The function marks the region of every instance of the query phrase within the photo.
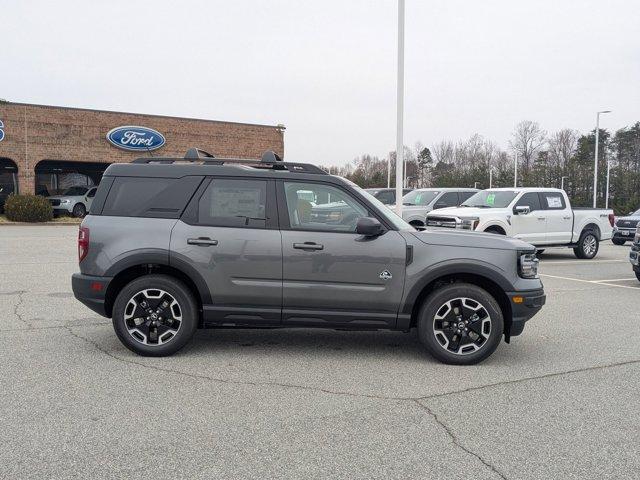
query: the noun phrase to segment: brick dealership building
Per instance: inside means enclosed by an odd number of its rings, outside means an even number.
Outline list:
[[[27,104],[0,101],[0,198],[0,202],[11,192],[53,195],[73,185],[93,185],[99,182],[103,172],[110,163],[127,163],[138,157],[155,156],[183,156],[189,148],[196,147],[221,157],[259,158],[266,149],[284,156],[284,127],[186,118]]]

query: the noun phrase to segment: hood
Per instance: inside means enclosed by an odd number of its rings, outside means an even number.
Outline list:
[[[61,195],[52,195],[54,196],[49,196],[45,198],[48,199],[58,199],[60,200],[65,199],[69,199],[70,197],[71,196]]]
[[[432,229],[428,228],[422,231],[411,232],[411,234],[424,243],[430,245],[455,246],[474,248],[504,250],[514,251],[518,250],[527,251],[535,251],[535,247],[521,240],[496,234],[452,229]]]
[[[445,216],[468,217],[473,217],[482,215],[496,209],[469,207],[447,207],[444,208],[433,210],[429,212],[429,216]]]

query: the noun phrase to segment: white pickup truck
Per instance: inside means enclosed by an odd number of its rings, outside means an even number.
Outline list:
[[[481,191],[470,197],[458,207],[441,209],[432,212],[427,215],[427,227],[443,227],[464,229],[505,235],[521,239],[539,248],[539,252],[548,247],[571,247],[578,258],[585,259],[594,258],[599,250],[599,241],[611,239],[614,222],[613,210],[582,208],[572,209],[568,198],[564,190],[545,188],[500,188]]]

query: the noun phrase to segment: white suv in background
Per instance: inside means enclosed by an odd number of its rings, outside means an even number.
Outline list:
[[[469,188],[424,188],[414,190],[403,196],[403,209],[402,218],[416,228],[424,228],[426,224],[426,217],[429,212],[436,209],[458,206],[480,190]]]
[[[47,197],[53,208],[54,215],[69,214],[80,218],[84,217],[89,210],[97,189],[97,187],[79,186],[74,186],[69,188],[62,194]]]

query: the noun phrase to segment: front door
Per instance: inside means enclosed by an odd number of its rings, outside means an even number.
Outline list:
[[[546,213],[541,207],[539,196],[537,192],[530,192],[522,195],[514,206],[528,206],[531,211],[527,214],[515,215],[515,208],[510,220],[512,224],[515,233],[514,237],[535,245],[546,244]]]
[[[181,263],[195,268],[197,276],[205,282],[210,295],[203,307],[204,322],[217,324],[254,325],[279,324],[281,319],[282,283],[282,260],[281,237],[277,225],[274,182],[269,180],[216,177],[203,183],[194,197],[182,218],[173,229],[171,237],[171,254],[170,263]]]
[[[366,238],[354,232],[359,218],[372,215],[367,208],[348,192],[337,186],[321,183],[282,181],[278,183],[278,193],[283,256],[283,324],[289,325],[363,327],[394,327],[396,322],[398,306],[402,296],[405,272],[406,242],[397,231],[389,230],[376,238]]]

